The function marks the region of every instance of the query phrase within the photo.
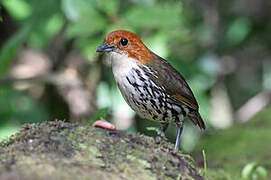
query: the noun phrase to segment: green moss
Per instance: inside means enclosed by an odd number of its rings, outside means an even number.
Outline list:
[[[144,167],[145,168],[149,168],[147,169],[151,168],[151,164],[149,163],[145,160],[139,159],[136,157],[132,155],[127,155],[126,158],[131,161],[136,163]]]
[[[80,173],[80,179],[91,179],[93,176],[96,179],[161,179],[174,179],[181,177],[184,179],[203,179],[198,173],[193,164],[190,156],[179,153],[173,153],[173,145],[167,142],[163,141],[156,143],[153,138],[138,134],[129,134],[117,131],[111,132],[104,130],[82,125],[66,123],[59,121],[49,122],[38,125],[25,125],[20,132],[1,145],[0,152],[0,165],[0,180],[3,173],[6,177],[11,173],[22,176],[25,179],[44,179],[45,176],[48,179],[77,179]],[[6,168],[10,168],[9,172],[5,171]]]

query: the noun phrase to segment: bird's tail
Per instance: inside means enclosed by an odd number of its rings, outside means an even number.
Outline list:
[[[198,113],[200,112],[195,112],[197,111],[193,112],[192,112],[188,114],[189,119],[196,125],[198,125],[201,129],[205,129],[206,127],[204,122],[203,119],[202,119],[200,114]]]

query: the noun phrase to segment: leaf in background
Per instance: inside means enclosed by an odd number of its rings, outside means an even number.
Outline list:
[[[92,40],[83,38],[82,39],[78,39],[75,44],[75,47],[78,47],[81,51],[85,57],[87,57],[88,60],[94,60],[93,56],[94,57],[98,56],[97,55],[96,49],[98,45],[102,43],[103,41],[102,36],[100,37],[90,39]]]
[[[49,15],[48,19],[43,20],[43,23],[42,28],[38,27],[35,28],[35,31],[33,31],[27,41],[29,47],[40,49],[45,47],[55,34],[56,34],[60,31],[63,26],[65,21],[64,17],[61,13],[57,13],[50,16]]]
[[[125,19],[128,25],[132,27],[141,28],[155,28],[162,29],[160,28],[168,29],[172,30],[170,29],[177,27],[181,24],[182,20],[181,11],[182,13],[182,4],[180,3],[179,2],[176,6],[175,2],[174,4],[158,4],[155,6],[150,6],[146,7],[142,6],[135,6],[130,9],[124,16]]]
[[[227,37],[227,41],[229,44],[230,45],[236,45],[242,42],[247,36],[251,30],[251,24],[249,20],[245,18],[237,18],[230,26],[226,36]]]
[[[68,20],[74,21],[78,19],[80,15],[80,13],[77,7],[79,2],[82,2],[79,0],[80,1],[66,0],[62,0],[61,6],[62,10],[66,16]]]
[[[14,90],[10,87],[1,86],[0,89],[0,115],[1,119],[0,122],[0,126],[5,125],[13,126],[17,126],[21,124],[26,123],[40,122],[44,121],[48,119],[48,115],[46,111],[34,100],[25,94],[24,93],[20,93]]]
[[[206,45],[206,44],[211,42],[213,38],[212,30],[210,26],[202,22],[203,23],[201,23],[195,27],[194,32],[195,30],[195,34],[197,38],[198,42],[199,43],[203,46]]]
[[[10,64],[14,58],[18,50],[23,42],[25,41],[29,34],[32,28],[32,25],[30,24],[25,24],[22,28],[13,35],[4,45],[0,51],[0,77],[3,77],[7,70]]]
[[[64,13],[68,19],[72,21],[76,21],[81,18],[88,14],[89,10],[92,10],[95,2],[95,0],[75,0],[77,1],[71,0],[62,0],[61,3],[61,8]]]
[[[263,177],[261,178],[266,178],[268,174],[267,171],[267,169],[262,166],[258,166],[255,171],[258,175],[259,173],[260,178]]]
[[[25,1],[23,0],[5,0],[1,2],[5,8],[9,13],[15,20],[22,20],[27,18],[31,14],[32,10],[31,6]]]
[[[241,176],[244,179],[251,179],[255,180],[260,179],[258,180],[262,179],[266,179],[268,173],[267,172],[266,168],[263,168],[265,167],[259,165],[259,164],[255,162],[251,162],[251,163],[246,164],[244,168],[242,169]]]
[[[115,16],[117,13],[119,6],[119,2],[120,4],[119,0],[100,0],[98,1],[97,2],[97,7],[102,10],[109,16]]]
[[[106,20],[99,14],[94,10],[90,10],[91,12],[87,15],[86,16],[79,19],[79,20],[72,23],[68,26],[67,33],[67,37],[69,38],[80,37],[84,38],[88,37],[92,34],[97,33],[103,31],[106,27]]]
[[[149,6],[154,4],[155,0],[131,0],[131,1],[140,5],[145,5]]]
[[[37,31],[41,28],[43,28],[43,23],[53,15],[59,10],[59,5],[58,1],[50,0],[46,0],[48,1],[33,1],[36,2],[32,4],[32,7],[33,11],[31,17],[24,21],[22,25],[18,31],[11,37],[5,43],[0,51],[0,77],[1,77],[6,73],[9,66],[23,42],[24,42],[28,39],[29,35],[35,31]]]
[[[97,11],[96,7],[97,5],[94,0],[79,0],[75,1],[69,0],[63,0],[62,3],[62,9],[67,18],[73,22],[68,26],[67,34],[68,38],[79,37],[88,37],[92,34],[95,33],[102,31],[106,28],[107,24],[105,17],[104,17]]]
[[[167,58],[169,54],[169,48],[168,44],[169,34],[161,31],[157,32],[159,33],[154,34],[150,37],[149,37],[147,41],[144,41],[144,42],[147,46],[149,48],[155,53],[164,58]]]
[[[219,56],[218,58],[216,54],[209,53],[205,53],[207,54],[203,54],[200,58],[198,62],[200,69],[205,73],[214,78],[215,78],[215,77],[219,72],[220,65],[219,62]],[[213,78],[212,80],[214,80]]]
[[[244,168],[243,168],[241,173],[241,177],[245,179],[250,179],[251,176],[253,172],[257,165],[257,164],[256,162],[252,162],[247,164],[246,164]]]

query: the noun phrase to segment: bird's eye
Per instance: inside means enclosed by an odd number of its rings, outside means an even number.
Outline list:
[[[128,44],[128,40],[126,38],[122,38],[120,42],[122,46],[126,46]]]

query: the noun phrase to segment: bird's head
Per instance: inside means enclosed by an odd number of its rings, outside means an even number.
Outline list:
[[[121,56],[127,56],[143,64],[148,63],[152,58],[153,54],[144,44],[137,35],[131,32],[123,30],[117,30],[119,31],[114,31],[108,34],[105,39],[103,44],[97,48],[96,52],[115,53],[116,53]]]

